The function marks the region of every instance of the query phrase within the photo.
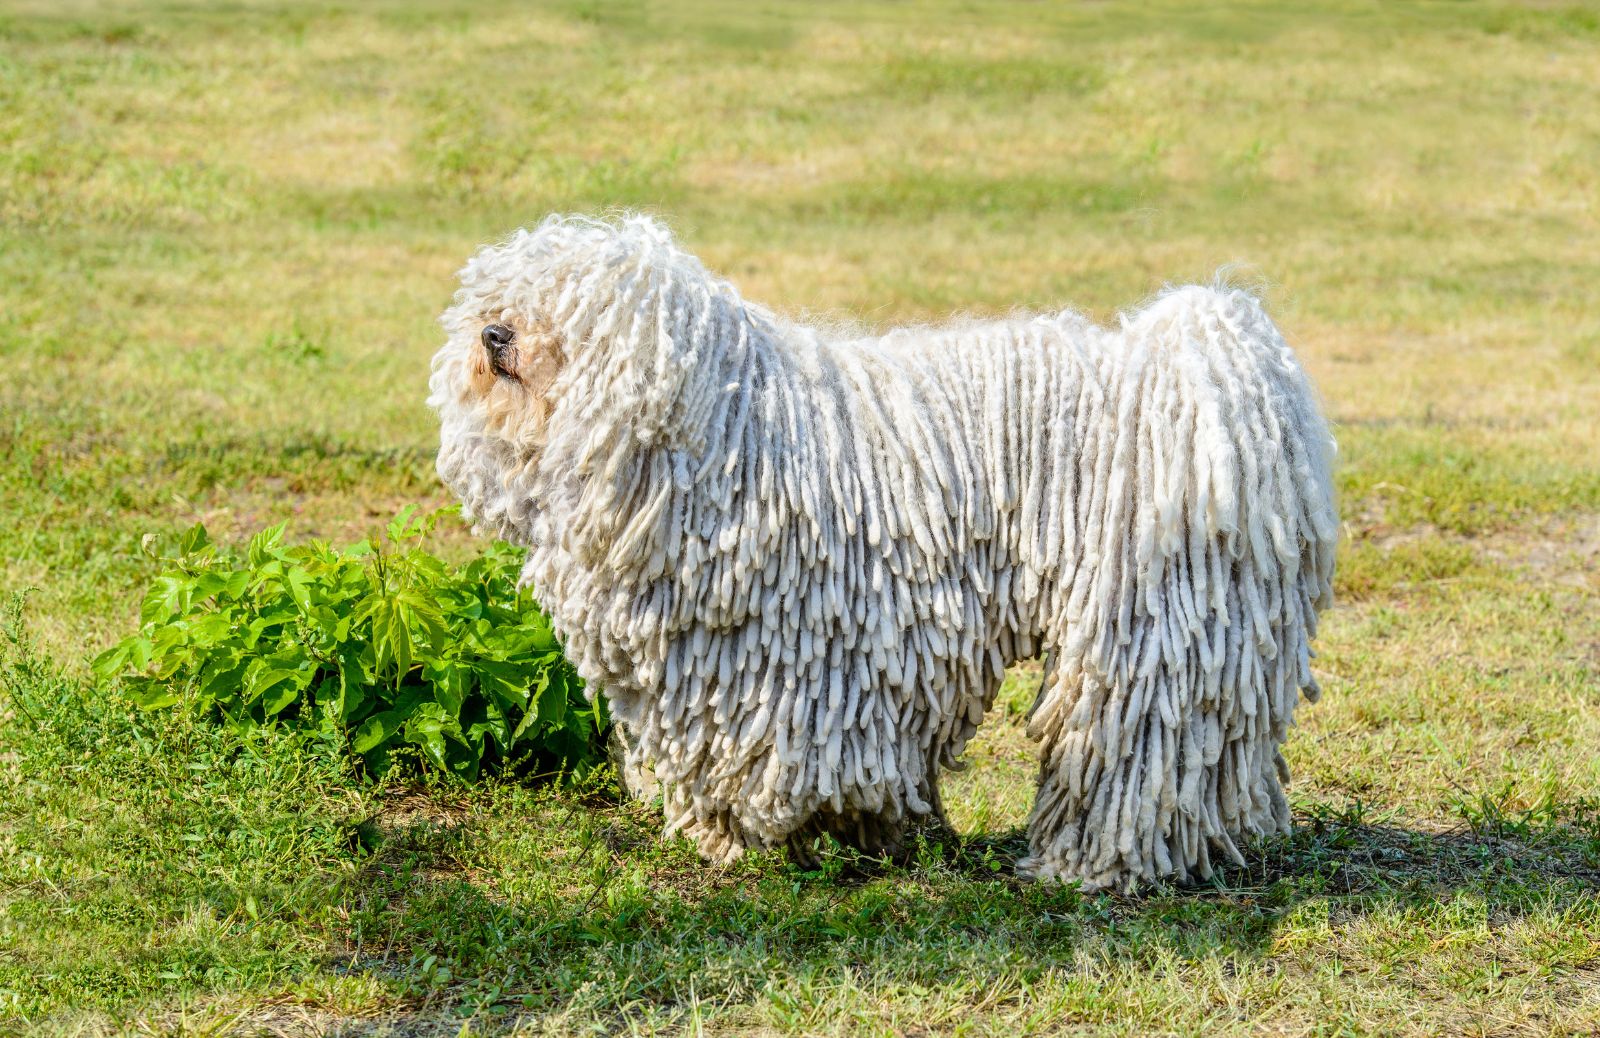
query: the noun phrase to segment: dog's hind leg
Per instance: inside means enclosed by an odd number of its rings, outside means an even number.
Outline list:
[[[1059,660],[1028,727],[1043,746],[1041,781],[1030,825],[1030,854],[1018,865],[1023,874],[1081,880],[1086,887],[1122,887],[1164,878],[1185,882],[1210,876],[1214,857],[1242,862],[1242,841],[1288,829],[1287,770],[1281,752],[1301,690],[1315,698],[1309,650],[1319,608],[1328,603],[1337,526],[1330,479],[1331,442],[1299,367],[1257,303],[1239,292],[1190,288],[1167,294],[1124,325],[1131,344],[1116,375],[1117,411],[1097,428],[1107,440],[1083,451],[1091,499],[1079,504],[1090,554],[1071,578],[1072,619],[1049,633]]]
[[[1029,720],[1029,734],[1041,742],[1041,774],[1029,826],[1029,853],[1017,866],[1023,876],[1081,881],[1086,889],[1123,888],[1164,876],[1187,880],[1191,863],[1203,874],[1209,873],[1208,847],[1197,848],[1200,860],[1168,845],[1174,835],[1173,816],[1181,770],[1172,758],[1176,743],[1163,721],[1163,711],[1149,703],[1159,693],[1145,684],[1133,689],[1116,687],[1087,672],[1075,661],[1062,661],[1050,676]]]

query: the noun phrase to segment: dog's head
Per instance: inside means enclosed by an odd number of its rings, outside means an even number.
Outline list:
[[[527,456],[542,444],[547,421],[554,408],[557,379],[566,361],[563,339],[552,324],[552,246],[557,243],[542,239],[539,231],[520,231],[506,242],[481,248],[460,272],[461,285],[450,308],[440,318],[448,340],[434,357],[429,401],[449,426],[498,442],[502,450]]]
[[[633,216],[614,222],[558,216],[477,252],[463,268],[453,304],[440,318],[448,340],[434,357],[429,400],[442,419],[439,473],[478,522],[514,540],[527,530],[534,478],[543,459],[560,453],[572,471],[585,470],[589,451],[612,452],[612,445],[590,427],[599,405],[614,422],[627,421],[630,441],[648,445],[678,432],[685,409],[681,396],[703,353],[698,347],[712,311],[725,316],[740,305],[736,294],[676,245],[666,227],[646,217]]]
[[[437,463],[438,473],[462,501],[468,515],[499,535],[517,539],[527,528],[527,495],[513,492],[517,482],[532,478],[559,396],[560,375],[568,362],[564,339],[552,322],[565,241],[559,227],[543,225],[533,231],[521,230],[503,243],[482,247],[460,271],[460,286],[449,309],[439,319],[448,339],[433,357],[429,402],[441,419],[441,443]]]
[[[429,401],[441,418],[438,472],[481,526],[526,543],[536,499],[550,501],[550,480],[628,479],[632,469],[623,461],[655,448],[702,449],[714,399],[727,388],[743,354],[771,330],[771,313],[746,304],[735,290],[675,243],[665,226],[642,215],[611,222],[554,215],[532,230],[521,230],[504,242],[483,248],[461,269],[461,287],[441,319],[448,339],[435,356]]]

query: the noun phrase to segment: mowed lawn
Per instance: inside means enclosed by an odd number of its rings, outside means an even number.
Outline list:
[[[0,596],[36,588],[0,640],[0,1034],[487,1034],[496,1033],[1574,1035],[1600,1031],[1600,9],[1556,4],[910,4],[105,3],[10,0],[0,13]],[[180,711],[141,715],[87,680],[86,658],[135,626],[140,591],[156,570],[138,544],[201,520],[227,539],[288,518],[291,538],[357,539],[409,502],[441,506],[424,382],[455,270],[474,247],[553,211],[648,207],[755,300],[866,326],[1070,305],[1107,320],[1170,283],[1229,276],[1260,291],[1313,375],[1337,428],[1346,543],[1317,663],[1325,691],[1288,744],[1298,828],[1207,888],[1104,897],[1012,878],[1035,769],[1020,721],[1037,680],[1022,666],[947,794],[960,835],[930,832],[903,866],[834,855],[815,873],[762,854],[713,870],[608,789],[366,781],[282,732],[230,735]],[[456,523],[432,545],[457,559],[479,547]]]

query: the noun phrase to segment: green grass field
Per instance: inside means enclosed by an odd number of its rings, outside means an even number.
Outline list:
[[[1600,1029],[1600,9],[1462,2],[1291,5],[871,3],[281,4],[9,0],[0,19],[0,594],[28,589],[32,651],[12,625],[0,646],[0,1034],[494,1034],[498,1033],[1580,1035]],[[201,521],[228,538],[289,518],[291,537],[356,540],[407,503],[441,504],[424,381],[454,271],[475,246],[554,210],[653,209],[752,298],[871,326],[1071,303],[1105,319],[1170,283],[1231,275],[1258,287],[1317,381],[1340,441],[1345,545],[1319,663],[1325,691],[1288,745],[1299,826],[1211,887],[1124,899],[1014,881],[1034,770],[1019,718],[1033,687],[1022,667],[947,794],[961,838],[931,833],[907,866],[835,857],[808,874],[766,855],[717,871],[659,836],[658,818],[599,789],[370,783],[281,733],[229,734],[177,713],[139,714],[87,680],[86,658],[135,626],[139,593],[154,571],[138,542]],[[433,547],[461,559],[480,546],[453,527]]]

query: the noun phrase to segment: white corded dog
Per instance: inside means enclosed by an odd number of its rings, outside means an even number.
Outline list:
[[[687,833],[713,861],[784,843],[802,857],[820,832],[869,851],[896,851],[908,821],[939,812],[938,771],[955,765],[1012,662],[1048,651],[1053,661],[1028,725],[1042,745],[1041,778],[1021,872],[1101,887],[1206,877],[1218,855],[1239,860],[1239,840],[1288,828],[1283,743],[1300,693],[1316,698],[1310,660],[1318,610],[1329,603],[1337,525],[1330,475],[1333,444],[1302,369],[1256,301],[1239,290],[1175,289],[1106,330],[1071,312],[836,339],[745,301],[651,220],[554,217],[472,257],[444,325],[450,339],[434,358],[430,400],[443,421],[438,470],[482,528],[530,548],[525,573],[589,687],[603,689],[628,744],[629,764],[660,779],[669,830]]]

